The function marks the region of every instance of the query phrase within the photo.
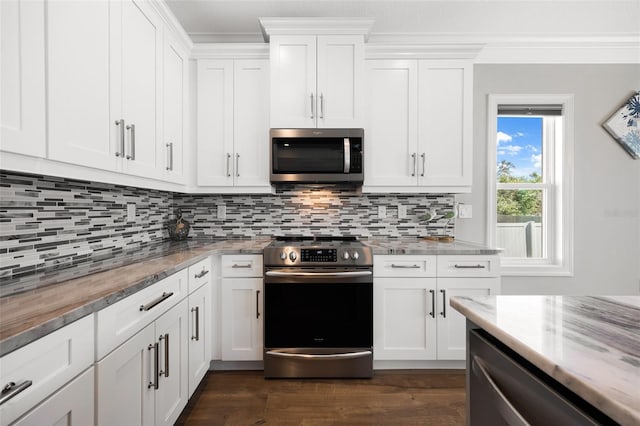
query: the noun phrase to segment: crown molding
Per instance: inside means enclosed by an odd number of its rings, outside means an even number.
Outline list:
[[[482,44],[474,44],[432,43],[427,43],[419,44],[415,43],[407,44],[367,43],[365,46],[365,59],[407,59],[411,58],[416,59],[475,59],[485,45]]]
[[[265,43],[269,42],[270,36],[275,35],[362,35],[367,41],[374,22],[374,18],[296,18],[292,17],[286,18],[265,18],[259,18],[260,25]]]
[[[159,14],[167,27],[170,28],[184,45],[184,47],[188,50],[192,49],[194,44],[192,40],[181,24],[175,16],[164,0],[157,1],[149,2],[149,3]]]
[[[269,43],[196,43],[191,51],[191,59],[269,59]]]

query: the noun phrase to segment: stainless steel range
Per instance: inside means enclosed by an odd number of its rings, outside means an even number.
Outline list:
[[[341,238],[333,237],[281,237],[264,248],[264,373],[267,378],[302,377],[373,377],[373,262],[371,249],[352,237]]]

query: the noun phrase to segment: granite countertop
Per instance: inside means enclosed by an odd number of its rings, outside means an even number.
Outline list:
[[[390,238],[388,239],[376,238],[361,240],[367,245],[372,248],[374,255],[460,255],[492,255],[499,254],[500,250],[469,242],[458,240],[454,240],[450,242],[445,242],[433,241],[415,237],[411,238]]]
[[[262,254],[263,248],[272,240],[266,239],[216,241],[206,240],[191,240],[183,242],[163,242],[129,252],[125,251],[109,258],[57,271],[48,271],[12,280],[3,280],[1,288],[4,294],[0,298],[0,357],[78,319],[97,311],[165,278],[172,274],[189,266],[212,254]]]
[[[625,425],[640,425],[640,296],[610,296],[606,297],[568,296],[513,296],[467,297],[451,297],[451,306],[546,373],[616,421]]]

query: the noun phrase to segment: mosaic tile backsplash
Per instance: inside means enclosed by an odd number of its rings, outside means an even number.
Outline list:
[[[454,220],[440,218],[427,224],[419,220],[431,208],[439,215],[453,210],[455,202],[453,194],[362,194],[359,189],[337,186],[294,185],[278,187],[276,194],[256,195],[236,195],[182,194],[68,179],[0,171],[0,278],[16,277],[38,271],[66,268],[169,239],[165,226],[177,208],[181,209],[183,216],[191,225],[190,238],[245,238],[284,235],[352,235],[362,237],[392,237],[454,234]],[[127,204],[136,205],[136,221],[127,222]],[[406,206],[407,218],[398,219],[398,205]],[[387,218],[378,219],[378,206],[386,206]],[[219,206],[225,206],[226,218],[218,219]]]

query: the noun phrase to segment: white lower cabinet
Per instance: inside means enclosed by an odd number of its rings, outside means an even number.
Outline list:
[[[94,368],[92,367],[57,392],[15,423],[16,426],[85,426],[94,424]]]
[[[262,360],[263,350],[263,337],[262,296],[263,282],[262,278],[235,278],[231,279],[222,279],[222,361],[251,361]]]
[[[189,295],[189,313],[190,317],[189,322],[189,368],[188,372],[189,378],[189,395],[192,395],[208,371],[212,357],[211,327],[212,323],[211,306],[211,297],[212,285],[209,281]]]
[[[188,300],[184,299],[100,361],[97,365],[97,420],[99,425],[173,425],[186,404],[188,399],[187,357],[188,353],[187,341],[188,325]]]
[[[0,407],[0,424],[5,425],[11,423],[48,398],[91,366],[94,358],[94,316],[89,315],[49,334],[0,358],[0,382],[3,389]],[[74,404],[93,404],[93,390],[91,393],[77,394]],[[72,405],[59,408],[72,411]]]
[[[378,256],[374,258],[374,360],[464,360],[466,355],[465,317],[450,307],[450,297],[455,296],[485,296],[498,294],[500,290],[499,263],[498,256],[467,255],[463,256]]]

